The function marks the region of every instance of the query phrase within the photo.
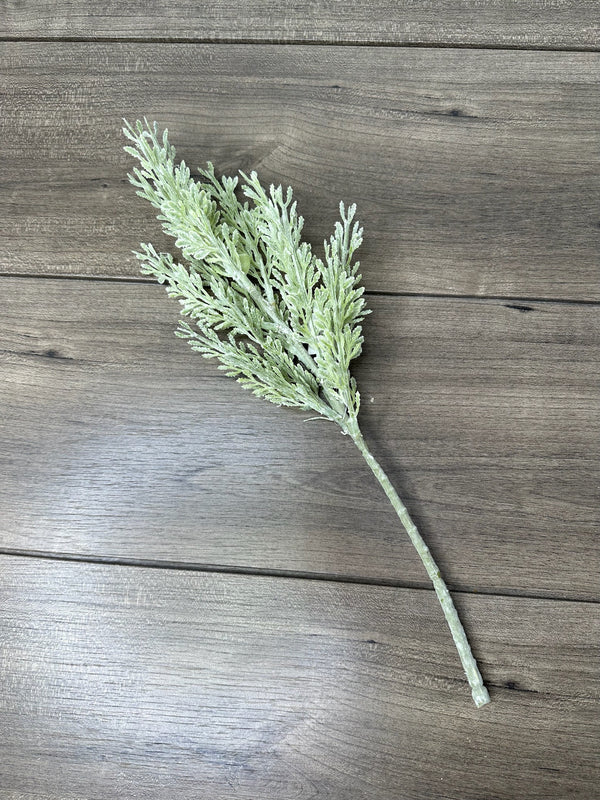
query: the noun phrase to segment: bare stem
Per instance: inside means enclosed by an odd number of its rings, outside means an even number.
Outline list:
[[[356,421],[351,419],[346,426],[346,430],[352,438],[388,497],[420,557],[431,580],[449,626],[472,692],[473,700],[478,708],[490,702],[489,694],[484,684],[465,632],[447,587],[429,549],[409,515],[407,510],[382,468],[369,450]]]

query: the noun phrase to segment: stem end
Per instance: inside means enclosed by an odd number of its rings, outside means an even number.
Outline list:
[[[484,685],[479,685],[472,688],[472,696],[476,706],[478,708],[490,703],[490,698],[489,694],[487,690]]]

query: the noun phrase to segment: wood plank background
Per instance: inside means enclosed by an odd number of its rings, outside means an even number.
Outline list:
[[[317,245],[329,234],[340,198],[356,203],[367,234],[361,257],[366,288],[381,291],[600,300],[598,277],[600,158],[600,95],[597,90],[600,54],[404,48],[62,43],[4,43],[3,91],[12,113],[5,118],[0,150],[6,165],[1,213],[7,229],[0,269],[10,274],[138,275],[131,249],[156,231],[152,209],[134,201],[125,177],[132,160],[122,151],[121,118],[147,115],[168,126],[179,153],[193,168],[211,158],[222,172],[257,169],[265,181],[294,185],[309,237]]]
[[[519,797],[525,781],[536,786],[537,797],[592,798],[598,787],[593,782],[600,724],[595,703],[600,616],[597,604],[456,595],[466,621],[480,632],[478,650],[494,699],[485,715],[463,700],[469,692],[432,592],[263,577],[247,577],[6,558],[0,600],[3,610],[0,632],[5,647],[15,654],[6,700],[0,709],[1,776],[17,797],[38,796],[41,773],[46,796],[75,798],[117,796],[143,800],[158,797],[263,797],[442,798]]]
[[[419,2],[411,0],[372,0],[368,3],[342,3],[337,0],[296,0],[292,3],[279,3],[274,0],[254,0],[242,2],[223,0],[199,5],[188,1],[137,0],[123,4],[116,0],[100,2],[80,0],[38,0],[34,6],[17,2],[3,3],[0,36],[8,38],[139,39],[160,39],[192,41],[315,42],[390,44],[471,45],[519,48],[531,47],[597,49],[600,37],[596,2],[590,0],[548,2],[544,0],[495,0],[483,3],[472,0],[446,0]]]
[[[0,311],[8,335],[4,352],[6,380],[0,389],[8,433],[0,462],[7,477],[0,491],[0,512],[7,525],[0,533],[0,547],[119,557],[294,570],[424,583],[423,568],[407,537],[398,537],[398,520],[352,442],[332,424],[304,421],[309,414],[275,407],[247,393],[173,336],[179,306],[158,286],[65,280],[5,279]],[[587,568],[591,557],[598,561],[598,505],[600,420],[599,365],[595,357],[597,307],[580,304],[539,303],[524,307],[504,301],[369,297],[373,313],[365,324],[367,345],[355,371],[364,400],[362,427],[419,520],[451,583],[460,589],[599,599],[597,574]]]
[[[0,13],[1,112],[0,385],[0,799],[12,800],[196,799],[497,800],[600,797],[598,676],[599,294],[599,36],[595,4],[524,0],[286,4],[86,3],[3,3]],[[210,158],[222,172],[256,168],[264,180],[294,185],[312,244],[329,234],[339,198],[357,202],[366,237],[360,258],[370,307],[364,353],[356,365],[365,435],[405,499],[448,578],[491,693],[493,704],[476,711],[433,592],[391,509],[352,444],[329,425],[255,399],[172,336],[178,307],[139,274],[130,250],[146,239],[167,248],[154,219],[127,183],[119,119],[145,115],[168,126],[178,151],[193,167]]]

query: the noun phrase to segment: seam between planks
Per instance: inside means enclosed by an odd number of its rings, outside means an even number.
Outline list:
[[[87,37],[65,36],[50,37],[30,36],[0,36],[0,42],[47,43],[93,43],[116,44],[164,44],[241,45],[315,46],[340,47],[373,47],[435,49],[497,50],[511,52],[570,52],[575,53],[600,52],[600,44],[587,46],[549,45],[517,44],[509,46],[503,44],[425,42],[397,42],[372,40],[366,39],[362,40],[342,41],[331,39],[322,40],[265,38],[265,39],[182,37]]]
[[[595,306],[600,306],[600,300],[567,298],[560,298],[512,295],[487,295],[435,293],[408,291],[365,290],[365,296],[400,297],[410,297],[428,299],[480,301],[506,301],[519,304],[538,303]],[[5,279],[64,280],[127,284],[155,286],[159,285],[155,280],[142,277],[128,276],[53,274],[25,273],[14,272],[0,272],[0,280]]]
[[[376,586],[434,592],[433,587],[427,582],[406,581],[382,578],[292,570],[174,561],[166,560],[87,555],[83,554],[7,548],[0,548],[0,557],[5,556],[34,559],[151,569],[157,569],[211,574],[238,575],[250,577],[266,577]],[[600,599],[581,598],[575,595],[562,595],[530,593],[513,590],[488,590],[461,588],[448,584],[450,590],[455,593],[470,595],[505,597],[562,602],[573,602],[600,605]]]

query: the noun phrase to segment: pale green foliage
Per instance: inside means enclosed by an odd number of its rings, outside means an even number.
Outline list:
[[[362,229],[353,220],[356,208],[340,206],[341,217],[329,242],[325,242],[324,260],[319,259],[301,238],[303,219],[297,213],[291,189],[271,186],[267,193],[255,173],[241,174],[244,203],[237,197],[238,177],[216,178],[212,164],[199,171],[200,179],[195,181],[184,161],[176,165],[174,148],[169,144],[166,129],[160,138],[157,126],[139,121],[122,129],[133,145],[124,149],[140,162],[129,177],[139,196],[151,201],[166,233],[173,237],[183,257],[181,262],[145,243],[137,254],[143,272],[166,284],[169,295],[180,300],[182,314],[192,322],[182,321],[176,332],[207,358],[217,358],[228,374],[234,376],[246,388],[276,404],[309,409],[345,427],[357,417],[360,398],[349,369],[350,362],[361,353],[362,340],[361,322],[366,312],[357,261],[351,261],[362,240]]]
[[[192,322],[181,321],[177,332],[207,358],[218,358],[221,367],[254,393],[275,403],[310,410],[338,423],[344,432],[349,433],[385,491],[422,560],[433,583],[455,641],[478,707],[490,701],[448,589],[430,552],[381,466],[369,452],[358,425],[359,393],[349,371],[350,362],[361,352],[362,338],[361,323],[366,313],[357,263],[351,259],[362,240],[362,231],[354,221],[355,207],[340,206],[341,219],[324,248],[324,260],[318,259],[301,239],[303,220],[297,213],[291,189],[271,186],[267,193],[253,171],[249,176],[242,173],[241,193],[248,199],[240,203],[237,177],[216,178],[212,164],[200,172],[200,181],[193,180],[185,163],[175,164],[175,151],[169,144],[166,129],[160,139],[157,126],[139,122],[123,130],[133,145],[124,149],[141,163],[129,177],[137,192],[157,209],[165,232],[173,237],[183,256],[183,264],[147,243],[137,255],[143,272],[166,284],[169,295],[180,300],[183,315]]]

